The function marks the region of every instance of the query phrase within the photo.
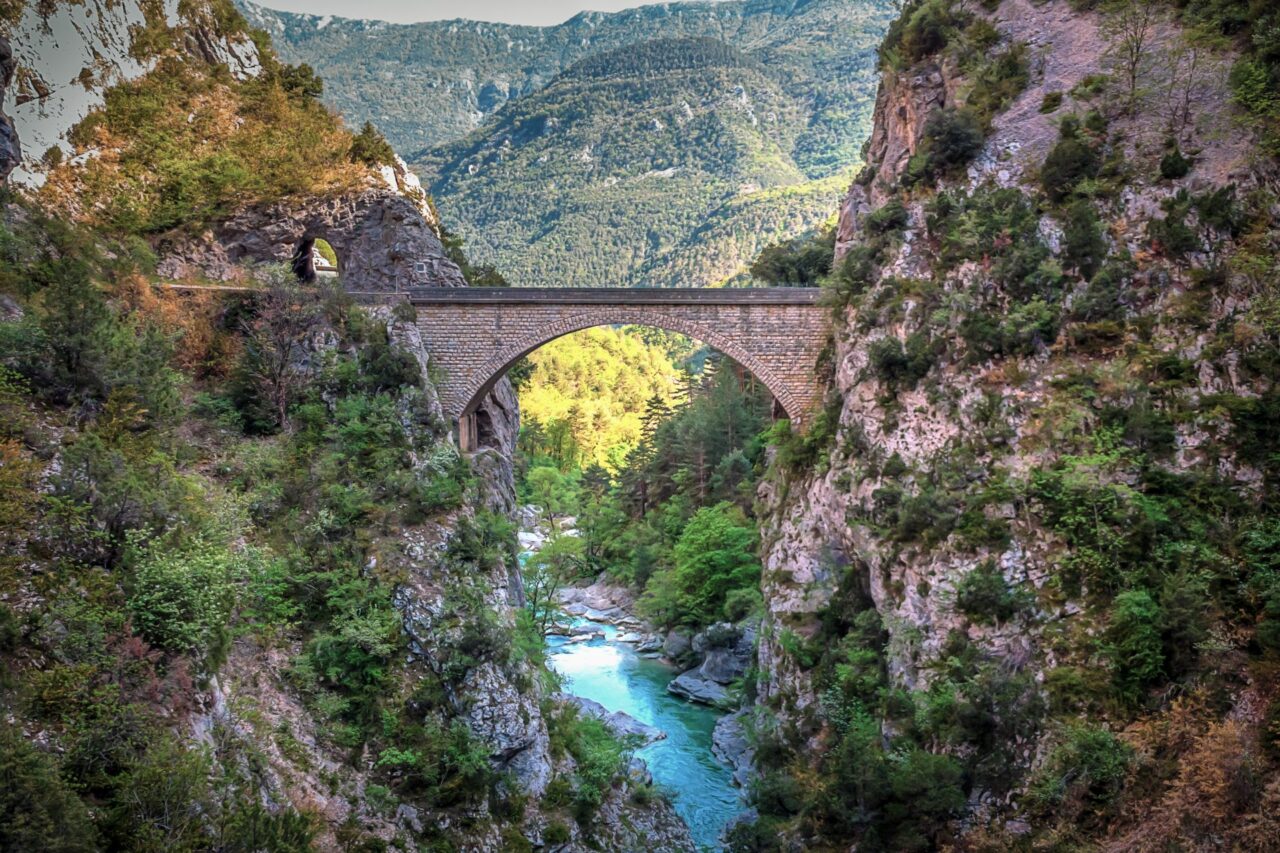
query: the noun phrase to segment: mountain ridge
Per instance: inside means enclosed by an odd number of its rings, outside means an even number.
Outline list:
[[[654,4],[611,13],[583,12],[555,26],[541,27],[459,19],[408,24],[281,12],[243,0],[236,4],[252,25],[270,33],[280,55],[289,62],[309,62],[327,83],[327,100],[353,123],[372,119],[401,153],[411,154],[457,139],[482,125],[503,103],[538,90],[576,61],[610,49],[656,38],[685,35],[717,36],[742,48],[766,49],[771,40],[787,36],[786,25],[796,19],[867,17],[872,23],[858,39],[860,51],[871,56],[896,4],[819,0],[802,3],[747,2],[740,0]],[[371,81],[381,77],[398,82],[391,91],[382,91]],[[830,56],[840,55],[847,44],[832,44]]]
[[[268,30],[289,61],[309,63],[326,80],[326,100],[354,123],[371,120],[418,171],[450,228],[462,236],[474,261],[495,267],[512,283],[535,286],[570,285],[712,286],[744,282],[745,271],[761,248],[820,226],[831,216],[859,161],[870,122],[876,76],[876,47],[897,5],[873,0],[816,0],[782,3],[733,0],[721,3],[665,3],[612,13],[585,12],[560,25],[547,28],[457,21],[402,25],[278,13],[241,2],[251,22]]]

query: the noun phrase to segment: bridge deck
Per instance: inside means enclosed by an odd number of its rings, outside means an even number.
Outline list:
[[[411,302],[424,305],[470,303],[501,304],[542,304],[569,305],[574,304],[661,305],[810,305],[818,303],[821,291],[816,288],[524,288],[510,287],[446,288],[411,288],[407,291]]]

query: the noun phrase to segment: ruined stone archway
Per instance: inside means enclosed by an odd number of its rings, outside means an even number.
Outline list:
[[[772,394],[793,422],[806,423],[820,402],[824,380],[817,375],[817,362],[828,336],[828,313],[819,303],[815,289],[545,289],[519,288],[451,289],[435,288],[410,291],[431,363],[441,374],[435,378],[445,414],[458,423],[461,445],[473,448],[477,431],[473,413],[514,361],[556,338],[591,327],[609,325],[647,325],[688,335],[726,354],[752,373]]]

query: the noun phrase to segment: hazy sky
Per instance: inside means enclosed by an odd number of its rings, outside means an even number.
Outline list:
[[[341,0],[256,0],[262,5],[275,9],[321,15],[328,14],[350,18],[378,19],[401,23],[460,18],[538,25],[559,24],[583,10],[614,11],[648,4],[659,0],[364,0],[358,3]]]

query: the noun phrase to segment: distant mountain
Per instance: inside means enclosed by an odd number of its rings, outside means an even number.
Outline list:
[[[325,80],[325,98],[354,124],[371,119],[423,175],[447,223],[464,237],[474,260],[495,264],[514,284],[596,286],[607,284],[702,285],[724,282],[741,272],[762,246],[813,227],[834,213],[869,129],[877,79],[875,49],[898,7],[894,0],[807,0],[730,2],[660,4],[612,14],[585,12],[558,26],[544,28],[458,21],[402,25],[284,13],[240,3],[251,23],[268,31],[287,60],[310,63]]]
[[[656,38],[712,37],[799,72],[800,93],[804,82],[830,84],[812,89],[815,148],[822,136],[839,137],[852,104],[840,95],[868,78],[872,68],[868,61],[899,4],[894,0],[744,0],[659,4],[613,13],[585,12],[560,25],[545,28],[459,20],[406,25],[277,11],[243,0],[236,2],[252,26],[266,30],[283,60],[310,63],[326,82],[326,99],[354,124],[371,119],[403,155],[455,140],[478,127],[510,99],[537,91],[574,63],[602,52]]]

